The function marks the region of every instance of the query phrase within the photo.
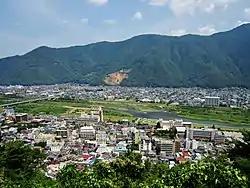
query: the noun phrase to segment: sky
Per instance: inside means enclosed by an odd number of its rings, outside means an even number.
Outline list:
[[[179,36],[191,33],[193,34],[208,35],[218,32],[229,30],[242,24],[250,22],[250,0],[0,0],[0,58],[15,55],[21,55],[26,53],[31,50],[40,46],[63,47],[78,45],[84,45],[95,42],[104,41],[118,41],[127,39],[137,35],[151,33],[165,35]]]

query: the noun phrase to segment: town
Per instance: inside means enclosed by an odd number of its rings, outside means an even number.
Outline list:
[[[242,140],[243,136],[239,131],[227,131],[216,128],[216,126],[209,127],[205,125],[199,127],[195,127],[193,122],[188,122],[181,119],[172,119],[166,120],[162,117],[155,121],[155,124],[149,123],[142,123],[139,121],[130,121],[127,119],[119,119],[119,122],[105,120],[105,114],[102,107],[91,108],[88,112],[80,112],[80,115],[76,117],[70,117],[35,114],[29,114],[25,112],[19,113],[15,113],[15,106],[12,107],[13,101],[7,101],[1,116],[1,138],[2,142],[20,140],[34,149],[46,151],[47,156],[45,161],[46,167],[45,173],[47,177],[55,179],[59,171],[68,164],[76,164],[79,169],[95,164],[96,161],[110,162],[129,151],[142,154],[142,160],[149,159],[155,161],[160,161],[168,164],[170,168],[179,164],[187,162],[191,162],[196,163],[209,156],[216,157],[234,146],[233,140]],[[44,86],[15,86],[1,87],[1,91],[2,95],[7,96],[13,95],[25,98],[24,101],[32,99],[37,99],[44,97],[62,97],[73,100],[90,98],[110,100],[132,98],[141,102],[152,102],[157,103],[161,101],[177,103],[183,103],[187,102],[191,105],[201,105],[210,106],[219,106],[222,102],[229,106],[234,105],[238,107],[244,107],[248,105],[249,97],[249,90],[238,88],[231,88],[215,90],[209,90],[197,88],[193,89],[185,88],[181,89],[149,88],[98,87],[83,86],[63,84],[64,85]],[[208,95],[217,97],[207,97]]]
[[[245,88],[225,88],[215,89],[193,88],[150,88],[146,87],[142,88],[138,87],[105,86],[94,86],[74,84],[58,84],[56,85],[49,85],[23,86],[19,85],[15,86],[0,86],[0,94],[9,95],[14,95],[22,97],[14,100],[25,100],[26,98],[31,99],[63,97],[63,98],[80,99],[133,99],[138,100],[144,102],[165,102],[180,103],[184,105],[196,106],[209,105],[212,101],[213,105],[217,106],[221,105],[235,107],[244,107],[249,108],[250,94],[250,90]],[[212,100],[208,100],[212,98]]]

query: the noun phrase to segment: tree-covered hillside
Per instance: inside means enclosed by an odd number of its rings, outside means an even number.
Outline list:
[[[208,36],[188,35],[180,37],[174,37],[155,35],[145,35],[137,36],[125,41],[119,42],[103,42],[82,46],[78,46],[66,48],[58,48],[40,47],[24,55],[5,58],[0,60],[0,84],[51,84],[69,82],[73,82],[95,84],[103,84],[107,74],[119,71],[123,69],[129,69],[128,78],[123,81],[120,85],[137,86],[155,86],[178,87],[182,86],[189,87],[195,86],[208,87],[243,86],[250,87],[250,53],[248,52],[250,48],[250,24],[246,24],[229,31]]]

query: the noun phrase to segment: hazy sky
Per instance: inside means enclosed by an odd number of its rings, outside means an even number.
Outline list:
[[[104,40],[110,41],[123,40],[139,34],[154,33],[168,35],[182,35],[188,33],[193,33],[207,35],[220,31],[228,30],[246,22],[250,21],[250,0],[0,0],[0,57],[4,57],[12,55],[22,54],[39,46],[44,45],[55,47],[62,47],[76,45],[81,45]]]

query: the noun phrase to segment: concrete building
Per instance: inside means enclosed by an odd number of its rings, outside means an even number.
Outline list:
[[[187,138],[186,137],[184,144],[184,148],[187,149],[191,149],[191,141]]]
[[[161,140],[160,145],[159,145],[161,149],[161,153],[166,153],[168,155],[173,154],[180,151],[180,141],[168,140]]]
[[[177,132],[177,136],[180,140],[181,138],[184,139],[186,135],[186,127],[176,127]]]
[[[139,150],[142,151],[148,151],[148,152],[152,150],[152,144],[150,138],[146,137],[145,137],[143,138],[142,138],[139,144]]]
[[[16,114],[15,116],[17,124],[19,122],[27,122],[28,120],[28,114],[26,113],[22,113],[20,114]]]
[[[191,139],[191,140],[193,139],[204,140],[202,139],[207,140],[214,140],[215,132],[218,130],[214,129],[210,129],[206,128],[200,129],[191,128],[187,130],[187,138]]]
[[[194,140],[192,140],[191,143],[191,149],[197,149],[198,147],[198,141]]]
[[[107,136],[106,132],[102,131],[98,131],[96,134],[96,142],[99,144],[106,144],[107,142]]]
[[[177,127],[186,127],[191,128],[192,126],[192,122],[185,122],[181,119],[170,120],[166,121],[162,119],[159,119],[158,121],[160,124],[161,128],[158,130],[168,130],[172,127],[174,126]]]
[[[198,142],[195,140],[190,140],[187,138],[186,138],[184,143],[185,149],[197,149],[198,147]]]
[[[187,130],[187,138],[191,139],[192,141],[193,139],[200,140],[205,140],[214,141],[218,143],[223,143],[225,140],[225,136],[218,133],[220,132],[216,129],[210,129],[206,128],[198,129],[191,128]]]
[[[68,131],[66,127],[64,126],[60,127],[56,130],[56,138],[58,139],[63,138],[67,138],[68,136]]]
[[[226,137],[224,135],[220,134],[216,134],[214,140],[216,144],[220,144],[225,142]]]
[[[92,127],[94,126],[83,126],[85,127],[81,127],[80,130],[80,137],[86,140],[94,140],[96,137],[96,132],[94,128]]]
[[[205,97],[205,106],[219,106],[220,102],[220,98],[218,97],[212,97],[209,96]]]

